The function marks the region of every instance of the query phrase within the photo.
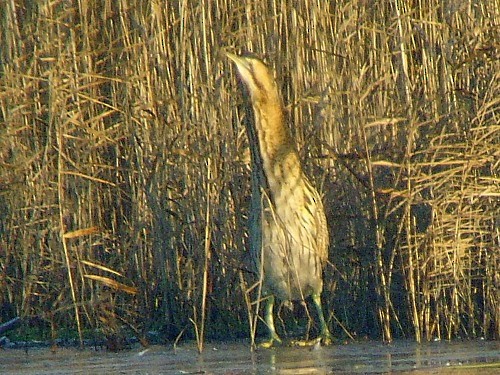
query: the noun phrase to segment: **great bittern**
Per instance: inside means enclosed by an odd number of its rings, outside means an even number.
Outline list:
[[[288,130],[285,125],[283,108],[277,85],[269,68],[260,60],[254,57],[226,54],[236,65],[240,76],[248,91],[254,114],[254,122],[247,121],[247,132],[251,152],[252,170],[252,195],[249,219],[249,246],[255,269],[263,282],[262,290],[266,297],[265,320],[271,337],[260,346],[269,347],[275,342],[282,343],[274,326],[273,311],[275,296],[282,301],[303,300],[310,295],[316,308],[320,325],[320,337],[308,343],[317,343],[330,344],[332,339],[324,318],[320,297],[323,285],[322,274],[328,255],[329,238],[326,219],[320,195],[307,178],[302,170],[298,154]]]

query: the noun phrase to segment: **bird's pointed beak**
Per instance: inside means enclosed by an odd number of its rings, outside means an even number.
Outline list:
[[[251,70],[250,69],[248,64],[247,61],[239,56],[229,52],[225,52],[226,56],[235,63],[235,64],[240,72],[247,71]]]

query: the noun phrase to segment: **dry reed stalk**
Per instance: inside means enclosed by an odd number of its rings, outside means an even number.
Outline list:
[[[338,1],[330,4],[257,2],[243,6],[235,1],[144,3],[136,0],[118,3],[107,0],[98,5],[91,2],[6,2],[0,25],[0,235],[0,306],[12,306],[17,315],[40,316],[57,326],[105,328],[98,306],[112,293],[111,312],[140,330],[161,330],[170,338],[196,335],[189,319],[204,323],[199,343],[228,331],[255,337],[251,321],[256,306],[246,303],[247,295],[229,288],[238,279],[245,250],[249,186],[247,167],[241,158],[247,145],[241,125],[246,117],[219,51],[227,47],[265,53],[281,79],[287,116],[308,174],[325,194],[332,241],[324,295],[335,332],[386,337],[413,336],[417,341],[460,336],[499,337],[498,260],[499,133],[498,120],[498,28],[500,13],[497,2],[467,3],[420,0],[411,4]],[[94,226],[98,231],[71,238],[67,236]],[[111,285],[121,285],[138,290],[133,295]],[[207,156],[211,164],[211,178],[207,178]]]

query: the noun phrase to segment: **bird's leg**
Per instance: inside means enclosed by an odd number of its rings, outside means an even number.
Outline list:
[[[299,346],[303,347],[308,346],[315,346],[320,344],[325,345],[331,345],[333,337],[330,332],[325,321],[321,304],[320,293],[316,293],[311,295],[312,300],[316,308],[319,320],[320,326],[320,335],[316,339],[310,340],[295,340],[290,343],[294,346]]]
[[[269,338],[258,345],[263,348],[269,348],[273,346],[274,342],[280,343],[281,345],[282,341],[276,332],[274,323],[273,310],[275,298],[273,294],[267,297],[265,309],[265,322],[268,328],[269,332]]]
[[[333,337],[330,332],[327,326],[324,316],[321,303],[321,298],[319,293],[314,293],[311,297],[316,308],[319,319],[320,325],[320,334],[319,338],[321,343],[324,345],[331,345]]]

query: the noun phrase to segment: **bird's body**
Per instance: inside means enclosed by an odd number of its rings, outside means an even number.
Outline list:
[[[283,301],[300,300],[314,293],[320,293],[322,289],[322,269],[327,259],[328,235],[326,228],[326,220],[320,196],[297,166],[299,161],[295,150],[287,150],[286,154],[280,156],[281,161],[275,160],[273,167],[264,175],[266,184],[262,184],[254,172],[254,188],[252,192],[250,230],[250,247],[257,271],[263,266],[263,287],[265,292],[274,295]]]
[[[274,328],[273,315],[274,296],[283,301],[303,300],[310,295],[317,309],[321,327],[320,339],[325,343],[330,343],[331,337],[323,316],[320,299],[323,284],[322,277],[323,268],[327,260],[329,243],[326,219],[320,196],[303,173],[297,151],[285,125],[282,105],[276,84],[271,72],[262,61],[253,57],[242,57],[227,53],[228,57],[235,63],[249,94],[254,113],[254,122],[247,125],[252,164],[252,194],[249,218],[249,245],[255,269],[261,278],[263,293],[268,296],[265,319],[272,337],[264,346],[270,346],[275,341],[281,342]]]

